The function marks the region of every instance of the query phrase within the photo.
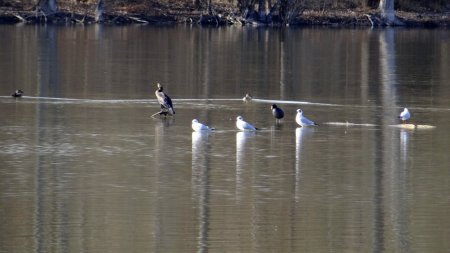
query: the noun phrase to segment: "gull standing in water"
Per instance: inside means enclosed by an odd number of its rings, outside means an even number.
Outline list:
[[[284,113],[282,109],[276,106],[278,105],[274,104],[271,106],[272,114],[276,120],[276,122],[278,122],[284,117]]]
[[[403,108],[405,109],[400,113],[399,117],[403,122],[404,124],[409,118],[410,120],[410,115],[411,117],[409,110],[407,108]]]
[[[156,97],[161,106],[161,110],[160,112],[153,115],[151,116],[153,116],[157,114],[168,116],[166,115],[169,113],[172,115],[176,114],[175,113],[172,102],[171,98],[166,94],[163,91],[163,86],[159,83],[157,83],[157,89],[155,92]]]
[[[297,109],[297,114],[295,119],[298,124],[303,127],[306,126],[319,126],[316,123],[310,120],[304,116],[303,115],[303,111],[301,109]]]
[[[242,116],[238,116],[236,119],[236,126],[239,130],[244,131],[256,131],[257,129],[253,126],[245,121],[244,121]]]
[[[192,125],[191,125],[193,130],[197,132],[204,131],[210,131],[215,129],[213,128],[212,128],[199,122],[197,119],[193,119],[192,121]]]

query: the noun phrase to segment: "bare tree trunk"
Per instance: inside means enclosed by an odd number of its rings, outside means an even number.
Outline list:
[[[57,7],[56,0],[38,0],[36,10],[38,11],[42,11],[44,14],[45,15],[51,14],[57,11]]]
[[[379,7],[380,14],[383,21],[386,25],[403,25],[402,22],[397,19],[395,15],[394,6],[394,0],[380,0]]]
[[[278,5],[279,10],[281,19],[282,19],[283,24],[288,25],[292,20],[296,18],[300,11],[303,7],[303,0],[279,0]]]
[[[394,6],[394,0],[380,0],[379,6],[380,14],[381,12],[381,17],[387,21],[385,22],[392,23],[393,23],[395,19]]]
[[[98,0],[97,5],[95,11],[95,21],[97,22],[101,22],[103,21],[104,5],[103,0]]]
[[[208,0],[207,2],[207,6],[208,14],[211,15],[212,15],[212,0]]]
[[[267,1],[263,0],[258,0],[258,20],[262,22],[265,22],[266,20],[266,7],[265,2]]]

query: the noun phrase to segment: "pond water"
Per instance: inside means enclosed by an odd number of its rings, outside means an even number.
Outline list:
[[[2,26],[0,57],[0,252],[450,252],[450,155],[450,30],[273,28],[233,27],[222,28],[125,26]],[[159,81],[173,100],[176,113],[174,117],[150,117],[160,109],[153,94]],[[410,123],[432,127],[407,129],[397,127],[402,107],[408,107],[412,115]],[[301,128],[294,121],[297,108],[302,108],[306,116],[318,123],[319,127]],[[241,132],[235,128],[235,118],[239,115],[261,129],[255,133]],[[212,133],[193,133],[190,124],[194,118],[216,128]],[[285,119],[276,124],[269,107],[276,102],[285,112]],[[9,95],[17,88],[24,90],[24,97],[15,99]],[[241,99],[249,91],[254,99],[246,104]]]

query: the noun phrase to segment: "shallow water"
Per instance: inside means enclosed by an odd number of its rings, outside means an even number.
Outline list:
[[[217,29],[133,27],[72,27],[0,26],[0,31],[9,40],[0,50],[0,168],[0,252],[322,252],[449,252],[450,248],[447,238],[450,231],[449,171],[450,160],[448,156],[450,119],[449,30],[389,30],[291,29],[283,32],[274,29],[222,28]],[[149,117],[160,109],[153,94],[157,82],[161,82],[175,104],[176,116],[167,118]],[[405,105],[411,110],[412,123],[435,126],[431,129],[403,129],[391,126],[400,123],[397,117]],[[307,116],[321,125],[313,128],[299,128],[294,121],[296,108],[302,108]],[[238,114],[262,130],[255,133],[238,132],[234,124]],[[217,129],[210,133],[193,133],[190,124],[193,117]],[[269,113],[271,103],[277,103],[286,112],[286,118],[278,125]],[[8,94],[20,86],[25,92],[25,98],[13,99]],[[243,103],[242,98],[247,91],[256,98],[250,103]],[[28,37],[28,45],[21,41]]]

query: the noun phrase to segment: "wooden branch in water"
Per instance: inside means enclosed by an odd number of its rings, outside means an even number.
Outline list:
[[[373,27],[375,26],[375,24],[374,20],[373,20],[371,15],[367,14],[365,14],[365,15],[368,19],[371,24],[372,28]]]
[[[376,14],[375,15],[373,14],[365,14],[365,15],[368,19],[371,24],[372,27],[377,26],[381,26],[386,25],[384,20],[382,20],[380,16]]]
[[[135,17],[131,16],[128,16],[128,18],[139,23],[147,23],[145,24],[150,23],[148,21]]]
[[[22,21],[20,22],[28,22],[25,18],[19,15],[20,14],[13,13],[14,16],[20,20]]]
[[[85,18],[87,16],[84,16],[83,19],[79,20],[81,19],[72,18],[74,19],[72,19],[75,23],[84,24],[86,23]]]
[[[47,16],[45,12],[40,8],[36,9],[36,15],[35,13],[36,19],[39,17],[44,16],[45,23],[47,23]],[[41,15],[38,14],[41,13]]]
[[[377,26],[400,26],[404,25],[402,21],[401,21],[396,17],[395,16],[393,21],[390,21],[385,18],[384,18],[377,14],[365,14],[371,24],[372,27]]]

